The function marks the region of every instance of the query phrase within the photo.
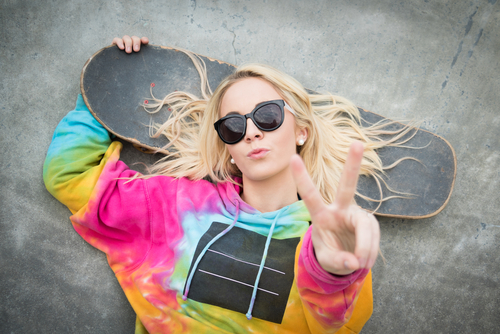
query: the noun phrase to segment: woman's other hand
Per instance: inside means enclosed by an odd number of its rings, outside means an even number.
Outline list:
[[[373,215],[361,209],[357,205],[353,204],[363,152],[363,144],[355,141],[350,148],[334,202],[329,205],[325,204],[318,190],[313,183],[302,161],[298,155],[294,156],[291,161],[292,172],[300,195],[310,213],[312,222],[312,230],[311,235],[316,257],[321,267],[332,274],[341,275],[346,275],[363,268],[369,269],[373,267],[378,254],[380,239],[380,230],[378,222]]]
[[[127,35],[126,35],[121,38],[117,37],[113,38],[112,45],[117,45],[118,49],[125,50],[126,53],[139,52],[141,47],[141,44],[147,45],[149,42],[149,38],[145,37],[140,38],[136,36],[131,37]]]

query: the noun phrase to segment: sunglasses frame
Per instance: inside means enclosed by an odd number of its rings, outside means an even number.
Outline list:
[[[230,145],[235,144],[241,141],[244,137],[246,133],[247,127],[247,119],[249,118],[252,120],[256,127],[263,131],[269,132],[277,129],[283,124],[285,115],[284,114],[284,108],[289,109],[292,114],[295,115],[295,113],[293,110],[284,100],[280,99],[280,100],[265,101],[258,104],[256,106],[250,113],[244,115],[238,114],[233,114],[223,117],[213,124],[220,139],[225,143]],[[258,125],[254,118],[254,115],[256,111],[268,104],[275,104],[279,106],[281,111],[281,122],[277,126],[270,129],[265,129]],[[223,138],[220,131],[220,126],[224,120],[232,118],[238,118],[243,119],[244,126],[242,135],[235,141],[228,141]]]

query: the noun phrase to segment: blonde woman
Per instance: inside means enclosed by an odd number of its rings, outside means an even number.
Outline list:
[[[384,143],[373,142],[369,130],[358,127],[356,108],[343,99],[309,95],[296,80],[270,67],[258,65],[240,67],[211,94],[201,99],[177,92],[157,105],[168,103],[174,110],[173,120],[160,130],[170,138],[175,153],[154,167],[152,176],[138,175],[119,160],[121,143],[111,141],[110,134],[91,116],[80,95],[76,108],[65,117],[56,128],[44,167],[44,180],[48,190],[72,211],[71,220],[75,229],[86,241],[106,253],[110,265],[137,315],[136,333],[358,333],[372,313],[371,270],[378,255],[380,235],[378,223],[374,216],[358,208],[353,201],[359,173],[375,173],[382,169],[373,150]],[[121,50],[138,52],[147,39],[126,36],[112,40]]]

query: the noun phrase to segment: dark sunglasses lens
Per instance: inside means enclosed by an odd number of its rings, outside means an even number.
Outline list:
[[[282,114],[281,107],[276,104],[272,103],[263,106],[257,110],[255,112],[253,116],[256,122],[262,129],[267,130],[272,130],[280,126],[282,122]]]
[[[219,131],[222,137],[225,141],[230,142],[235,142],[241,139],[244,132],[245,126],[244,122],[241,118],[237,117],[232,117],[225,120],[220,124]]]

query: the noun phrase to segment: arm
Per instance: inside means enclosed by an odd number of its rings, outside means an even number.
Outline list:
[[[322,268],[318,262],[315,255],[311,237],[311,227],[306,233],[299,247],[300,251],[297,257],[297,264],[296,279],[298,291],[302,301],[307,322],[311,333],[335,333],[350,320],[362,289],[368,291],[359,299],[360,303],[370,304],[362,306],[357,318],[351,320],[357,324],[348,327],[352,329],[361,328],[371,315],[372,306],[371,293],[371,276],[367,278],[369,269],[361,269],[345,276],[339,276],[331,274]],[[366,285],[368,289],[364,288],[365,279],[369,280]]]
[[[114,150],[120,149],[121,144],[116,143],[110,148],[111,140],[109,134],[95,119],[88,110],[80,94],[77,100],[75,109],[67,114],[57,126],[52,139],[43,168],[43,178],[48,191],[57,199],[67,206],[73,214],[86,204],[101,172],[105,163]]]
[[[87,108],[81,95],[79,95],[76,108],[65,116],[56,129],[44,163],[43,174],[45,185],[50,193],[69,208],[74,214],[71,218],[75,230],[88,242],[108,255],[108,260],[115,271],[126,268],[141,261],[149,248],[151,238],[149,213],[150,207],[145,183],[142,179],[127,183],[128,178],[136,174],[118,159],[122,146],[119,142],[111,142],[109,133],[96,121]]]
[[[115,143],[110,147],[111,141],[108,133],[95,119],[88,110],[81,95],[79,95],[75,109],[68,114],[60,123],[56,129],[44,163],[43,174],[44,181],[49,192],[69,208],[73,213],[80,209],[87,202],[101,172],[104,165],[113,152],[118,153],[121,148],[121,144]],[[141,38],[134,36],[130,37],[126,35],[122,38],[114,38],[112,43],[128,53],[132,53],[132,47],[135,52],[139,52],[141,44],[148,44],[149,40],[145,37]]]
[[[306,316],[311,330],[318,328],[319,332],[334,332],[350,319],[355,303],[363,285],[364,279],[375,262],[379,250],[380,232],[378,223],[374,216],[360,209],[353,203],[363,151],[362,143],[355,142],[351,146],[339,184],[334,203],[326,205],[308,174],[303,163],[298,156],[293,157],[291,162],[292,172],[299,192],[311,215],[312,225],[304,237],[298,261],[297,285],[306,309]]]

